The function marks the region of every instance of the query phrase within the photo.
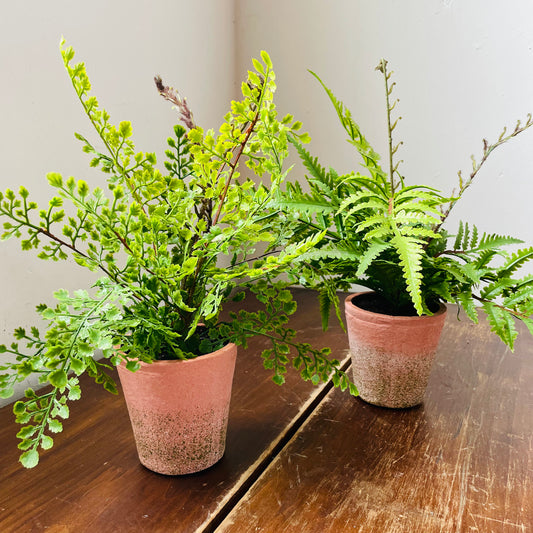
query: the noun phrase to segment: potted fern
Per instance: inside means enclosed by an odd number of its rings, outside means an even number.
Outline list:
[[[352,295],[344,302],[351,351],[354,381],[362,398],[374,404],[391,407],[407,407],[421,402],[427,383],[433,357],[444,320],[446,302],[458,304],[470,319],[477,323],[479,307],[485,312],[493,331],[512,349],[516,337],[515,320],[522,320],[533,333],[533,276],[518,277],[517,271],[533,257],[533,247],[510,251],[505,247],[521,243],[517,238],[479,232],[475,225],[462,221],[451,235],[445,226],[450,213],[476,179],[484,163],[494,150],[533,125],[531,114],[524,124],[518,123],[509,134],[505,129],[495,143],[484,140],[481,161],[474,161],[470,175],[465,177],[459,172],[459,188],[448,197],[432,187],[409,184],[399,170],[395,155],[400,143],[394,144],[393,135],[396,124],[392,113],[398,101],[392,99],[392,87],[386,61],[382,60],[376,69],[384,76],[389,154],[386,168],[381,167],[379,158],[346,108],[316,74],[312,73],[324,88],[351,143],[360,155],[366,172],[340,175],[333,169],[325,170],[294,135],[292,141],[309,173],[307,180],[310,192],[304,192],[299,184],[287,184],[287,190],[278,200],[277,206],[292,214],[299,222],[295,237],[305,240],[323,232],[324,237],[315,247],[300,258],[299,282],[319,290],[323,323],[326,328],[330,307],[334,305],[340,320],[340,310],[336,289],[349,290],[352,283],[369,288],[371,293]]]
[[[243,100],[233,102],[218,133],[197,126],[186,100],[156,77],[157,90],[177,107],[183,125],[176,125],[168,144],[163,172],[157,168],[155,154],[135,151],[130,123],[125,121],[115,126],[92,94],[84,63],[73,64],[74,50],[62,44],[61,51],[65,67],[83,109],[95,129],[102,149],[80,134],[76,134],[94,167],[101,169],[107,177],[106,190],[54,173],[47,174],[48,183],[55,191],[47,206],[39,207],[25,187],[0,193],[0,216],[5,220],[3,238],[21,238],[22,249],[34,251],[44,260],[72,260],[74,264],[103,274],[92,290],[56,291],[56,306],[39,305],[36,310],[49,325],[44,336],[35,328],[15,330],[15,343],[0,346],[0,396],[12,397],[15,384],[35,373],[46,390],[27,389],[24,398],[14,402],[15,420],[23,425],[19,433],[22,465],[33,468],[39,461],[39,450],[53,446],[53,434],[63,430],[62,419],[69,418],[68,402],[80,398],[79,376],[85,372],[112,393],[118,392],[109,370],[118,365],[142,464],[166,475],[186,473],[206,468],[218,460],[223,452],[236,345],[245,346],[249,337],[264,334],[272,344],[263,354],[264,366],[272,371],[275,383],[283,383],[287,365],[292,362],[304,378],[317,383],[333,374],[336,384],[346,389],[349,380],[338,368],[338,362],[327,358],[329,351],[297,342],[286,321],[297,307],[285,283],[275,279],[297,257],[311,248],[318,238],[278,249],[289,238],[290,226],[278,217],[267,216],[267,207],[285,179],[284,160],[287,154],[288,134],[298,136],[299,125],[289,116],[279,121],[273,101],[275,78],[269,55],[263,52],[242,87]],[[225,302],[242,299],[252,294],[264,305],[260,311],[233,313],[225,322],[219,318]],[[270,178],[268,188],[240,175],[244,169]],[[157,428],[176,438],[172,444],[158,435],[150,440]],[[185,419],[192,425],[188,429],[179,426]],[[256,250],[261,243],[267,249],[260,254]],[[104,357],[95,360],[96,351]],[[162,395],[170,390],[171,399]]]

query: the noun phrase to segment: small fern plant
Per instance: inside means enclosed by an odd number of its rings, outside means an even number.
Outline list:
[[[523,242],[513,237],[481,233],[475,225],[462,221],[452,236],[444,227],[453,208],[473,182],[490,154],[497,148],[533,125],[531,114],[523,125],[520,120],[509,134],[505,129],[494,144],[484,140],[481,160],[477,162],[472,156],[473,168],[466,179],[459,171],[459,187],[449,197],[428,186],[408,184],[399,170],[395,157],[400,144],[393,141],[393,133],[399,119],[394,120],[393,113],[398,101],[392,98],[394,84],[384,59],[376,68],[384,77],[387,115],[388,159],[385,168],[347,109],[317,75],[312,73],[325,90],[348,137],[348,142],[353,145],[361,157],[366,173],[352,172],[341,176],[333,169],[326,170],[293,135],[291,140],[308,172],[307,181],[310,191],[305,193],[298,183],[288,184],[285,193],[278,197],[276,206],[294,217],[298,228],[293,234],[303,240],[318,234],[325,234],[315,248],[300,257],[299,282],[318,289],[321,304],[323,325],[327,326],[330,307],[334,306],[340,320],[340,312],[336,289],[349,289],[351,284],[363,285],[376,292],[383,301],[388,313],[398,315],[429,315],[438,308],[439,301],[459,304],[473,321],[477,323],[479,306],[485,311],[493,331],[512,349],[517,333],[514,321],[522,320],[533,334],[533,276],[517,277],[518,269],[533,258],[533,248],[529,247],[510,252],[506,247]]]
[[[84,135],[76,134],[93,167],[99,168],[107,177],[107,189],[91,188],[87,182],[50,173],[47,181],[55,193],[46,206],[39,207],[25,187],[0,193],[0,217],[5,220],[2,239],[19,238],[23,249],[36,252],[41,260],[71,260],[79,266],[103,274],[92,291],[56,291],[57,306],[38,305],[37,310],[49,326],[44,336],[36,329],[17,328],[14,343],[0,346],[0,397],[12,397],[15,384],[35,373],[46,390],[29,390],[14,405],[16,420],[23,425],[19,433],[22,465],[32,467],[39,462],[39,449],[51,448],[54,434],[62,430],[62,420],[69,416],[68,402],[80,398],[79,375],[87,373],[110,392],[118,391],[109,370],[124,359],[129,370],[137,371],[140,361],[151,362],[158,359],[189,359],[214,351],[230,341],[244,347],[251,336],[263,335],[271,344],[262,354],[265,367],[273,372],[273,381],[282,385],[288,364],[297,368],[303,378],[316,384],[331,377],[336,386],[356,391],[327,348],[316,349],[295,339],[295,332],[286,323],[297,308],[286,282],[276,280],[296,258],[308,251],[321,237],[320,233],[285,247],[291,227],[277,217],[264,216],[287,174],[282,164],[288,153],[288,134],[303,141],[307,135],[297,133],[301,125],[290,116],[279,121],[273,100],[275,76],[269,56],[264,51],[242,86],[242,100],[233,102],[218,133],[197,126],[186,101],[157,77],[155,86],[163,96],[175,104],[186,127],[178,124],[169,140],[163,172],[157,168],[155,154],[135,151],[131,123],[124,120],[116,127],[94,97],[84,63],[73,64],[74,50],[62,44],[61,55],[80,104],[95,130],[100,149]],[[261,303],[258,312],[240,311],[220,319],[225,302],[244,299],[249,293]],[[240,174],[244,169],[270,181],[259,185]],[[102,360],[92,357],[99,350]],[[266,252],[255,251],[262,245]]]

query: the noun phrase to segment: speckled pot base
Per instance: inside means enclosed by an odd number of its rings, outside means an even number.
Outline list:
[[[423,400],[434,357],[446,316],[446,308],[443,304],[433,316],[413,317],[392,316],[375,313],[358,308],[352,302],[361,292],[348,297],[345,301],[345,309],[350,350],[351,354],[353,379],[363,400],[375,405],[394,408],[406,408],[420,404]]]
[[[151,364],[141,363],[141,368],[135,373],[128,371],[122,363],[117,368],[127,404],[140,462],[149,469],[158,473],[170,475],[180,475],[198,472],[215,464],[224,455],[231,390],[237,351],[235,344],[229,344],[216,352],[186,361],[157,361]]]

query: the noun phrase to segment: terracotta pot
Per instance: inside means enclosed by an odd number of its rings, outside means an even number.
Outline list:
[[[123,362],[117,367],[126,401],[140,461],[147,468],[158,473],[170,475],[190,474],[208,468],[221,459],[224,453],[232,383],[237,351],[235,344],[229,344],[218,351],[189,360],[168,360],[156,361],[150,364],[143,363],[137,372],[128,371]]]
[[[396,408],[404,408],[417,405],[422,402],[427,385],[434,357],[446,316],[446,306],[442,304],[437,312],[431,316],[393,316],[371,312],[357,307],[353,302],[358,296],[366,293],[355,293],[345,299],[345,309],[352,364],[353,379],[363,400],[375,405]]]

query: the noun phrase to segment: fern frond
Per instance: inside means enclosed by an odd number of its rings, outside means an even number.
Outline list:
[[[514,349],[514,342],[518,334],[515,325],[515,320],[512,314],[491,302],[483,302],[483,308],[486,313],[492,331],[497,334],[504,343],[512,350]]]
[[[509,245],[516,244],[521,244],[524,242],[522,240],[508,236],[503,236],[495,234],[488,234],[484,233],[480,241],[476,247],[469,251],[479,251],[496,248]]]
[[[385,215],[387,208],[387,204],[385,204],[380,200],[376,199],[372,199],[365,202],[359,202],[354,205],[346,212],[342,213],[345,220],[352,216],[360,211],[369,209],[371,210],[375,210],[382,213]]]
[[[461,222],[460,220],[455,240],[453,247],[453,250],[460,250],[462,239],[463,241],[464,227],[462,220]]]
[[[291,134],[288,138],[291,143],[296,149],[305,167],[310,173],[312,177],[322,182],[326,182],[326,172],[324,168],[319,163],[317,157],[313,157],[308,150],[306,150],[302,144]]]
[[[437,234],[428,228],[419,226],[401,226],[399,229],[401,234],[405,236],[409,236],[414,237],[421,239],[432,238],[437,238],[439,234]]]
[[[437,216],[433,217],[434,222],[440,221],[440,211],[433,206],[425,202],[411,202],[407,201],[398,205],[395,201],[394,206],[394,213],[399,214],[403,212],[406,213],[419,213],[428,214],[432,213]]]
[[[478,324],[478,315],[477,308],[473,299],[470,291],[466,291],[468,292],[463,292],[456,295],[456,300],[458,304],[463,308],[466,314],[474,323]]]
[[[431,215],[426,213],[412,212],[408,212],[410,213],[397,214],[393,217],[396,224],[417,225],[422,224],[430,226],[434,225],[435,218]]]
[[[478,230],[477,226],[474,225],[473,228],[472,235],[470,243],[470,247],[475,249],[476,245],[477,247],[478,237]]]
[[[395,248],[398,254],[408,292],[417,312],[422,315],[424,311],[421,294],[421,290],[422,274],[421,275],[422,266],[421,262],[424,251],[422,247],[423,241],[410,237],[396,235],[392,238],[391,243]]]
[[[514,280],[507,278],[500,278],[495,281],[485,286],[481,292],[481,298],[488,300],[492,300],[502,295],[504,290],[514,285]]]
[[[507,308],[513,308],[522,304],[526,303],[533,302],[533,281],[531,285],[524,286],[520,289],[515,291],[509,296],[503,300],[502,305]]]
[[[375,178],[385,184],[387,184],[387,175],[381,168],[379,164],[379,155],[373,149],[361,132],[359,127],[352,118],[351,113],[340,100],[338,100],[332,92],[315,72],[308,71],[314,76],[324,89],[334,107],[340,121],[343,127],[348,134],[350,143],[353,144],[363,159],[364,165],[371,173]]]
[[[331,308],[331,301],[329,292],[327,288],[323,286],[319,291],[318,295],[320,312],[322,324],[323,331],[326,331],[328,326],[329,320],[329,316]]]
[[[381,229],[390,229],[390,221],[386,215],[382,214],[376,214],[368,217],[363,221],[357,225],[356,230],[358,232],[362,232],[362,231],[377,225]],[[365,237],[366,240],[369,240],[369,233],[367,233]]]
[[[487,250],[483,250],[479,255],[474,264],[475,264],[476,268],[480,269],[484,267],[489,264],[493,257],[499,254],[497,250],[493,250],[489,249]]]
[[[329,202],[302,198],[291,201],[283,200],[273,200],[270,206],[277,209],[287,209],[293,212],[301,212],[309,215],[324,214],[332,214],[336,211]]]
[[[464,234],[461,249],[464,250],[468,249],[470,232],[469,224],[465,222],[464,229]]]
[[[519,250],[515,253],[514,252],[505,264],[504,263],[503,269],[499,270],[499,275],[506,277],[510,276],[513,273],[521,267],[531,259],[533,258],[533,247],[523,249]]]
[[[370,265],[380,254],[388,248],[390,248],[390,244],[385,242],[375,241],[369,247],[364,253],[360,259],[359,266],[356,273],[357,278],[363,276]]]
[[[343,260],[353,262],[359,262],[361,255],[353,251],[338,249],[329,249],[326,247],[322,248],[311,249],[294,260],[299,262],[309,260],[332,259]]]

